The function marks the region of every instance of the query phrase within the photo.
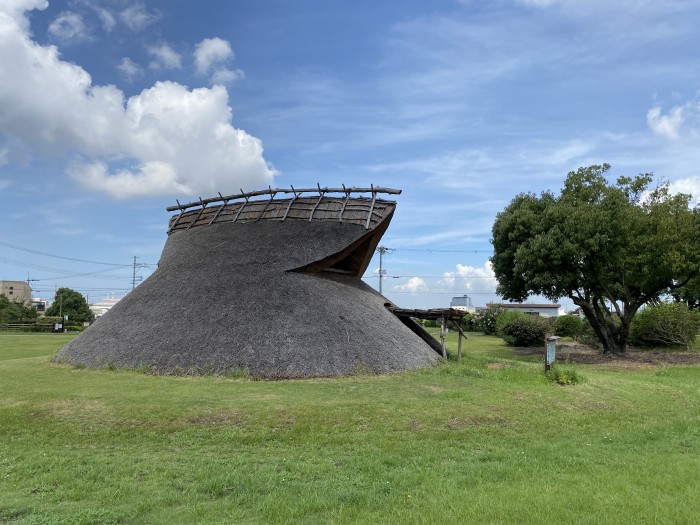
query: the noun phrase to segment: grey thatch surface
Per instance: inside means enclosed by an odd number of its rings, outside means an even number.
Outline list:
[[[434,364],[440,357],[414,330],[423,330],[416,325],[409,327],[385,308],[385,299],[355,276],[329,273],[305,273],[294,270],[331,257],[371,233],[357,225],[332,221],[320,222],[295,221],[285,222],[260,221],[251,223],[224,223],[172,233],[168,238],[157,271],[57,354],[57,361],[96,367],[112,364],[118,368],[150,367],[160,372],[219,373],[247,370],[254,376],[268,378],[297,378],[348,375],[362,370],[380,373],[420,368]]]

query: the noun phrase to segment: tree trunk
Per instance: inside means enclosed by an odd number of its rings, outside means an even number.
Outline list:
[[[575,297],[571,297],[574,303],[581,308],[585,316],[603,347],[603,354],[615,354],[624,353],[629,335],[629,328],[631,319],[633,313],[630,315],[626,310],[620,321],[619,327],[613,320],[611,313],[605,308],[603,308],[599,305],[593,305],[588,301]]]

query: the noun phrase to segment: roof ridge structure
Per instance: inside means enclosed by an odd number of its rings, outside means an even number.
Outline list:
[[[290,220],[334,220],[364,225],[365,229],[373,228],[386,215],[388,208],[393,212],[396,202],[379,198],[378,194],[400,195],[401,190],[370,186],[370,188],[345,187],[339,188],[321,188],[319,184],[317,188],[305,189],[272,189],[244,192],[232,195],[209,198],[182,204],[177,201],[177,205],[168,207],[166,211],[180,211],[169,223],[168,233],[181,229],[189,229],[196,226],[210,225],[223,222],[245,222],[265,220],[285,221]],[[274,199],[279,194],[285,195],[283,199]],[[371,193],[371,198],[362,195]],[[333,194],[343,195],[334,198]],[[265,199],[253,197],[270,197]],[[285,197],[291,193],[293,197]]]

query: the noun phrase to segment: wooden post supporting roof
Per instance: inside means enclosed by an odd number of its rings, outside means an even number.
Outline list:
[[[458,361],[461,362],[462,344],[462,338],[467,338],[461,327],[463,319],[468,312],[452,308],[434,309],[403,309],[390,304],[385,307],[397,316],[399,316],[440,321],[441,325],[440,337],[441,343],[441,351],[443,358],[446,358],[445,337],[444,335],[446,327],[449,321],[458,331]]]
[[[459,333],[458,338],[458,363],[461,363],[462,351],[462,340],[463,336],[466,340],[466,336],[463,332],[462,328],[460,324],[457,324],[453,319],[453,324],[457,329]]]

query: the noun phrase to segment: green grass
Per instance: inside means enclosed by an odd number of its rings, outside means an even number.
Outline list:
[[[73,338],[78,334],[72,333],[59,334],[43,333],[4,333],[0,332],[0,361],[43,356],[52,355]]]
[[[576,366],[578,384],[562,386],[545,378],[541,364],[519,361],[497,338],[469,337],[461,365],[451,360],[433,369],[403,374],[323,380],[270,382],[214,377],[151,376],[143,373],[80,369],[51,364],[48,357],[13,357],[0,361],[0,523],[24,524],[195,523],[675,523],[696,523],[700,476],[700,367],[673,367],[620,370]],[[25,344],[30,355],[51,355],[63,340],[39,336],[0,336],[0,355]],[[18,344],[5,337],[25,337]]]
[[[501,338],[497,337],[489,336],[476,332],[468,332],[463,340],[463,353],[473,357],[480,357],[490,359],[506,359],[526,362],[543,361],[543,356],[532,355],[522,356],[516,356],[513,347],[508,346]],[[451,357],[456,357],[457,353],[458,337],[458,332],[452,329],[446,334],[446,345]],[[439,328],[429,328],[426,330],[439,340]]]

